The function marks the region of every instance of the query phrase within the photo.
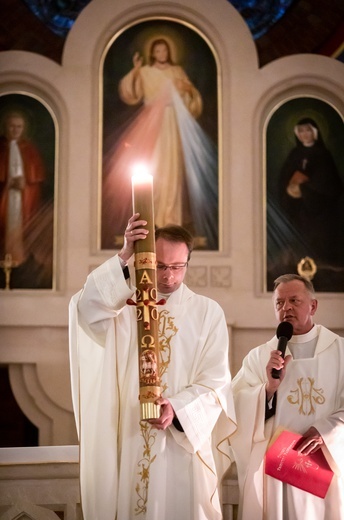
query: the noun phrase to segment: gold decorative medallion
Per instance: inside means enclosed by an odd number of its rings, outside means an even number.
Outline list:
[[[297,265],[297,271],[299,275],[309,280],[312,280],[315,275],[317,271],[317,266],[313,259],[311,257],[305,256],[307,257],[302,258],[298,264]]]

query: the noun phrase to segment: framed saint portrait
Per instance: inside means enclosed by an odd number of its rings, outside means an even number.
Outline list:
[[[179,22],[167,19],[150,19],[128,27],[112,39],[104,55],[102,69],[102,93],[103,97],[102,118],[102,152],[100,230],[100,249],[115,249],[121,247],[124,231],[132,211],[131,178],[136,164],[144,164],[153,177],[154,195],[154,218],[156,228],[172,223],[182,225],[195,236],[195,249],[217,250],[219,246],[218,147],[218,93],[216,60],[208,42],[194,29]]]
[[[276,109],[269,120],[266,129],[266,268],[267,291],[272,291],[275,277],[287,273],[296,273],[311,279],[317,292],[344,292],[344,156],[342,152],[344,147],[344,127],[343,116],[332,106],[323,100],[313,97],[298,97],[287,101]]]
[[[0,288],[5,289],[54,289],[54,238],[55,128],[53,118],[46,106],[39,100],[29,95],[20,93],[8,93],[0,96],[0,228]]]

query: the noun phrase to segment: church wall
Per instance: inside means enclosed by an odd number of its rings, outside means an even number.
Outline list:
[[[99,180],[101,105],[99,84],[101,59],[112,37],[119,31],[136,21],[158,16],[180,20],[197,29],[211,44],[219,66],[220,204],[220,250],[215,252],[194,251],[186,280],[192,289],[218,300],[226,314],[231,342],[230,361],[233,375],[239,370],[242,359],[249,349],[270,338],[276,329],[270,294],[264,290],[264,131],[267,119],[275,106],[292,96],[319,95],[344,114],[343,91],[344,65],[334,59],[313,55],[300,55],[279,59],[259,69],[255,46],[248,28],[236,10],[225,0],[217,0],[210,10],[208,0],[188,0],[168,2],[128,0],[124,1],[95,0],[82,11],[68,36],[61,66],[35,54],[19,51],[0,52],[0,95],[12,92],[28,93],[35,96],[48,106],[54,118],[58,137],[56,146],[55,235],[55,288],[51,290],[24,290],[2,291],[0,301],[0,324],[1,330],[0,363],[9,364],[13,390],[22,409],[40,429],[40,444],[76,444],[70,393],[68,355],[68,304],[71,296],[81,288],[88,273],[114,252],[99,250],[97,243],[99,202]],[[344,293],[320,293],[316,321],[344,335]]]

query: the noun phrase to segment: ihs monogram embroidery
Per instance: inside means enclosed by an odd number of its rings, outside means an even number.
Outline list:
[[[291,390],[291,395],[288,396],[287,399],[291,404],[295,404],[299,405],[299,413],[303,415],[310,415],[315,413],[315,405],[321,405],[325,403],[325,398],[323,395],[323,389],[317,388],[314,387],[314,378],[307,377],[309,378],[301,378],[297,380],[298,389]]]
[[[140,423],[141,433],[144,443],[142,459],[138,462],[140,482],[137,483],[135,490],[138,496],[137,505],[135,509],[136,516],[146,512],[147,508],[146,504],[147,502],[149,483],[150,467],[157,456],[151,452],[156,439],[157,433],[147,422],[143,421]],[[171,340],[178,331],[173,322],[173,318],[169,316],[168,310],[164,310],[159,313],[159,340],[160,362],[160,370],[159,375],[161,380],[167,371],[171,357]],[[167,384],[162,384],[162,394],[167,388]]]

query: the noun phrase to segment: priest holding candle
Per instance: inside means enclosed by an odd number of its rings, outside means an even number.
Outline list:
[[[154,213],[150,209],[151,187],[149,180],[137,184],[133,181],[133,213],[124,232],[124,245],[120,252],[92,272],[88,277],[83,289],[72,298],[70,305],[70,352],[73,402],[80,444],[80,467],[81,501],[85,520],[222,520],[219,492],[221,478],[231,462],[227,456],[229,438],[236,430],[228,357],[228,331],[223,311],[215,301],[194,293],[185,285],[184,280],[193,246],[192,236],[180,226],[172,225],[154,230]],[[132,283],[130,270],[134,267],[136,283]]]

